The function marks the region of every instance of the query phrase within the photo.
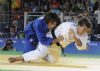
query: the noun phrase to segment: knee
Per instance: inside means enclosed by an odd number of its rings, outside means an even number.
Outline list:
[[[57,63],[59,61],[57,60],[51,60],[53,61],[49,61],[49,63]]]
[[[48,62],[51,63],[57,63],[59,59],[57,59],[53,57],[52,57],[48,59]]]
[[[60,60],[58,58],[57,60],[55,59],[51,61],[48,62],[52,64],[54,63],[56,63]]]

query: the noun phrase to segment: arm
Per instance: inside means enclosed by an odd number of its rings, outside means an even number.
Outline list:
[[[79,39],[75,36],[73,37],[75,42],[77,45],[78,46],[82,46],[82,43],[80,39]]]
[[[74,40],[77,45],[78,46],[82,46],[82,44],[81,40],[77,38],[73,30],[71,28],[69,31],[70,36],[74,39]]]
[[[53,40],[52,44],[54,44],[60,42],[64,40],[63,36],[59,36],[58,38]]]
[[[88,36],[83,36],[79,38],[76,37],[73,30],[70,29],[70,33],[73,38],[75,42],[75,44],[78,50],[86,50],[87,48],[87,44]]]
[[[54,43],[57,43],[63,40],[63,38],[64,37],[60,36],[56,39],[54,39],[50,37],[48,37],[46,36],[47,32],[44,26],[44,29],[42,25],[42,27],[40,26],[39,28],[39,26],[35,28],[36,34],[38,38],[39,42],[40,42],[44,45],[50,45]]]
[[[52,44],[53,40],[53,38],[47,37],[46,36],[46,32],[45,34],[42,30],[38,29],[37,31],[36,29],[36,34],[39,41],[41,43],[44,45],[48,45]]]
[[[83,45],[79,46],[75,43],[76,46],[78,50],[87,50],[87,48],[88,36],[84,36],[80,38],[80,40],[82,44]]]

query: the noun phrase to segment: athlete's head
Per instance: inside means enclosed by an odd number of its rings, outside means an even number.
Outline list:
[[[57,15],[57,14],[49,12],[49,13],[45,15],[44,19],[45,21],[48,25],[49,30],[53,30],[60,22],[60,20],[58,16]]]
[[[15,33],[16,31],[16,30],[15,26],[10,26],[10,32]]]
[[[77,31],[79,35],[84,35],[82,34],[89,33],[91,30],[92,26],[90,20],[87,18],[82,18],[82,19],[78,21]]]

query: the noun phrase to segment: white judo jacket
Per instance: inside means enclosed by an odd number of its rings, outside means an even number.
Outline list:
[[[82,44],[82,46],[77,46],[76,42],[75,44],[78,50],[86,50],[87,49],[88,35],[89,34],[85,34],[81,36],[80,37],[77,33],[77,25],[75,23],[71,22],[64,22],[62,23],[56,28],[54,32],[56,36],[57,37],[61,35],[64,37],[64,40],[61,42],[60,43],[64,49],[66,47],[71,43],[74,42],[74,41],[69,33],[69,29],[72,29],[74,32],[77,38],[80,39],[80,40]]]

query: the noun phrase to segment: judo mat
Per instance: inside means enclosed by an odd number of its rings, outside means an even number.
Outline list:
[[[93,55],[79,54],[66,54],[65,58],[64,56],[61,56],[61,57],[58,63],[51,64],[51,63],[46,62],[41,59],[35,61],[29,62],[26,63],[22,62],[9,63],[8,60],[9,57],[14,57],[19,56],[23,53],[11,51],[10,52],[6,51],[0,51],[0,71],[100,71],[100,59],[99,55],[97,56]]]

